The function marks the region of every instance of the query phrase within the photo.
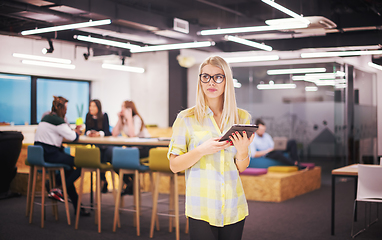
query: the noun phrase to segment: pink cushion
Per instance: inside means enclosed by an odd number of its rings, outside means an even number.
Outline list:
[[[245,175],[259,175],[266,174],[268,170],[265,168],[247,168],[247,169],[240,173],[240,174]]]
[[[304,167],[308,169],[312,169],[316,166],[315,165],[314,163],[301,162],[300,165],[300,166],[304,168]]]

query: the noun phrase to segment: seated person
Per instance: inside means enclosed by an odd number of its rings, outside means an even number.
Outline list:
[[[146,138],[151,137],[144,123],[143,119],[138,112],[136,107],[133,101],[127,101],[122,102],[121,110],[118,114],[118,120],[115,126],[112,131],[112,136],[117,136],[122,133],[128,137],[142,137]],[[126,182],[126,187],[122,193],[123,194],[127,194],[131,195],[133,192],[133,180],[134,174],[125,174],[124,179],[125,184]],[[139,147],[140,158],[144,158],[149,156],[149,147]],[[110,157],[111,158],[112,153],[109,153]]]
[[[62,97],[58,97],[54,96],[51,113],[43,117],[36,130],[34,145],[41,145],[44,151],[44,161],[51,163],[62,163],[70,166],[71,170],[65,170],[65,174],[67,190],[68,195],[73,205],[75,213],[77,209],[78,196],[74,184],[75,180],[80,176],[81,171],[80,167],[75,169],[74,158],[63,151],[62,142],[64,138],[71,141],[76,141],[79,136],[79,129],[72,130],[68,124],[64,120],[66,113],[68,100]],[[80,214],[82,216],[88,216],[91,214],[81,207]],[[61,184],[61,179],[57,173],[56,178],[56,187]],[[56,190],[52,189],[50,192],[50,196],[57,195]],[[62,199],[61,193],[58,199]]]
[[[264,156],[272,159],[277,160],[286,165],[294,165],[299,166],[299,158],[297,152],[297,145],[295,140],[288,140],[287,146],[285,150],[274,150],[274,142],[272,138],[266,131],[266,125],[262,119],[256,119],[255,124],[259,126],[258,130],[256,131],[254,139],[250,145],[252,157],[255,158]],[[289,153],[289,157],[285,156],[285,153]]]
[[[97,99],[92,99],[89,104],[89,111],[86,116],[85,124],[86,126],[85,135],[91,137],[98,137],[111,136],[109,121],[107,113],[102,113],[102,107],[101,102]],[[97,146],[100,148],[101,160],[102,163],[110,162],[106,155],[107,150],[113,147],[103,146]],[[108,184],[106,180],[105,173],[101,171],[101,182],[102,188],[101,193],[108,193]]]

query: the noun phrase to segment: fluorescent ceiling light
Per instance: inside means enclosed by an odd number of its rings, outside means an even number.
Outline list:
[[[346,79],[330,79],[328,80],[310,80],[309,82],[315,83],[318,86],[335,86],[339,84],[346,84]]]
[[[139,73],[144,73],[144,68],[136,67],[134,67],[122,65],[106,64],[102,64],[102,68],[116,70],[132,72]]]
[[[292,89],[296,88],[296,84],[258,84],[257,87],[257,89],[261,90],[274,89]]]
[[[347,84],[336,84],[335,87],[336,89],[345,88],[347,87]]]
[[[74,35],[73,38],[77,39],[77,40],[89,42],[96,43],[104,45],[112,46],[126,49],[141,48],[139,47],[141,46],[128,43],[124,43],[110,40],[103,39],[80,35]]]
[[[13,57],[21,58],[26,59],[38,60],[42,61],[53,62],[57,63],[70,64],[71,62],[72,61],[68,59],[56,58],[41,56],[32,55],[16,53],[13,53]]]
[[[253,47],[261,49],[267,51],[272,51],[273,48],[270,46],[255,42],[244,39],[237,37],[228,35],[224,37],[226,38],[224,39],[228,39],[227,40],[242,44]]]
[[[23,35],[27,35],[43,33],[50,32],[65,30],[81,28],[86,27],[97,26],[110,24],[111,22],[110,18],[105,20],[91,21],[87,22],[71,24],[58,26],[45,28],[37,29],[22,31],[21,34]]]
[[[24,64],[33,65],[42,66],[51,67],[60,68],[71,69],[75,69],[75,65],[69,64],[65,64],[49,62],[36,61],[32,60],[22,60],[23,65]]]
[[[371,62],[368,62],[368,64],[369,66],[382,71],[382,66]]]
[[[200,31],[199,35],[210,35],[227,34],[240,33],[253,32],[268,31],[281,30],[296,29],[305,28],[309,25],[302,23],[298,23],[300,24],[293,24],[287,25],[287,24],[268,26],[262,26],[244,27],[232,28],[218,29],[204,30]]]
[[[205,41],[201,42],[181,43],[174,44],[170,44],[151,46],[135,48],[131,49],[131,53],[137,53],[155,51],[161,51],[166,50],[181,49],[192,48],[207,47],[215,45],[215,42],[211,41]]]
[[[373,50],[371,51],[352,51],[334,52],[321,52],[305,53],[301,53],[301,57],[304,58],[310,58],[329,57],[334,57],[351,56],[370,55],[382,54],[382,50]]]
[[[292,76],[292,80],[296,81],[301,80],[308,81],[323,80],[335,80],[337,76],[338,77],[344,77],[345,75],[345,73],[341,71],[337,71],[336,73],[329,73],[311,74],[306,74],[302,76]]]
[[[324,79],[335,79],[337,77],[341,77],[345,76],[345,73],[341,71],[338,71],[334,73],[327,73],[311,74],[305,74],[305,77],[307,78]]]
[[[263,56],[258,56],[240,57],[234,57],[228,58],[230,57],[224,58],[228,63],[236,63],[247,62],[264,61],[268,61],[279,60],[279,56],[277,55],[267,55]]]
[[[302,22],[308,25],[310,24],[310,21],[306,19],[303,18],[303,17],[284,7],[279,4],[278,4],[272,0],[261,0],[265,3],[279,10],[296,19],[297,19]]]
[[[236,88],[241,88],[242,84],[239,82],[238,81],[238,80],[234,78],[233,81],[235,89]]]
[[[268,70],[267,73],[269,75],[274,75],[291,74],[307,73],[322,72],[326,72],[326,68],[297,68],[295,69],[280,69]]]
[[[305,89],[305,91],[310,92],[316,91],[319,89],[315,86],[306,86]]]

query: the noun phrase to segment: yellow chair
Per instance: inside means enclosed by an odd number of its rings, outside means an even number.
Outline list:
[[[76,147],[74,162],[76,167],[81,167],[81,176],[79,190],[79,194],[76,215],[75,229],[78,229],[81,204],[83,189],[84,176],[86,172],[92,173],[94,170],[96,173],[96,200],[95,204],[96,211],[95,222],[98,226],[98,232],[101,233],[101,182],[100,175],[101,171],[111,171],[112,175],[113,190],[114,200],[115,198],[115,192],[114,173],[113,166],[109,163],[101,163],[100,158],[100,149],[97,147],[90,148],[86,147]]]
[[[175,218],[175,223],[176,239],[179,240],[180,236],[179,229],[179,203],[178,180],[178,173],[173,173],[169,166],[169,161],[167,157],[168,147],[159,147],[150,149],[149,154],[149,169],[155,173],[153,201],[152,214],[150,230],[150,238],[153,238],[155,222],[157,222],[157,229],[159,232],[159,222],[155,220],[157,220],[157,215],[169,216],[169,232],[172,232],[173,226],[173,218]],[[158,213],[157,208],[159,191],[160,177],[161,175],[165,175],[170,176],[170,183],[169,206],[169,214]],[[186,228],[185,232],[188,233],[188,220],[187,218]]]

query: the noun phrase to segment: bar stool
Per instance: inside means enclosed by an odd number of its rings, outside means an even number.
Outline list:
[[[173,218],[175,218],[175,222],[176,240],[179,240],[180,236],[179,229],[179,203],[178,180],[178,173],[173,173],[169,166],[169,161],[167,157],[168,147],[158,147],[150,149],[149,154],[149,166],[150,170],[155,172],[154,188],[153,199],[153,204],[151,221],[150,230],[150,238],[153,238],[155,221],[158,215],[169,216],[169,232],[172,232],[172,228]],[[169,206],[169,213],[167,214],[157,212],[157,208],[159,191],[160,177],[161,175],[165,175],[170,176],[170,183]],[[187,219],[185,232],[188,233],[188,219]],[[159,230],[159,225],[157,225],[157,230]]]
[[[31,193],[30,204],[29,223],[32,223],[33,215],[33,210],[35,194],[37,176],[38,170],[41,170],[42,175],[41,192],[41,228],[44,228],[45,206],[45,187],[46,171],[48,171],[50,186],[51,184],[51,188],[55,183],[54,171],[58,170],[60,171],[62,187],[63,189],[65,206],[68,225],[71,225],[70,218],[69,208],[68,201],[68,197],[65,178],[65,174],[64,169],[70,169],[70,166],[64,164],[52,163],[48,163],[44,161],[44,157],[43,150],[42,146],[34,145],[29,145],[28,148],[27,160],[30,165],[33,169],[33,180]],[[56,220],[58,220],[57,202],[53,200],[53,212]],[[27,201],[28,203],[28,196]]]
[[[30,167],[29,169],[28,184],[27,188],[27,192],[26,199],[27,197],[26,206],[26,216],[29,216],[30,210],[32,188],[33,174],[34,169],[34,165],[32,165],[28,162],[28,158],[26,159],[25,160],[25,165]],[[66,147],[65,149],[64,147],[64,152],[70,155],[70,147]],[[51,186],[50,186],[51,188],[53,187]],[[52,180],[51,182],[53,182]]]
[[[101,184],[100,175],[101,171],[112,171],[113,195],[115,200],[115,187],[113,173],[115,173],[113,170],[113,166],[109,163],[101,163],[100,158],[100,149],[97,147],[90,148],[86,147],[76,147],[74,162],[76,167],[81,167],[81,177],[80,181],[79,194],[76,215],[75,229],[78,229],[81,204],[83,189],[84,176],[86,172],[92,173],[94,170],[96,173],[96,203],[95,201],[96,207],[96,211],[95,222],[98,226],[98,232],[101,233]]]
[[[145,172],[149,170],[149,166],[141,165],[139,155],[139,150],[136,148],[130,148],[114,147],[113,149],[112,162],[114,169],[119,169],[119,183],[115,205],[114,221],[113,228],[114,233],[118,222],[118,227],[120,227],[119,216],[120,210],[129,210],[129,209],[121,207],[121,195],[123,183],[123,175],[134,173],[134,198],[135,210],[133,210],[135,213],[135,219],[137,236],[140,236],[140,190],[139,175],[141,172]]]
[[[29,169],[28,184],[27,188],[26,205],[26,217],[29,216],[31,203],[32,184],[33,179],[34,165],[31,165],[28,161],[28,159],[25,159],[25,165],[30,167]]]

